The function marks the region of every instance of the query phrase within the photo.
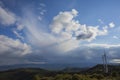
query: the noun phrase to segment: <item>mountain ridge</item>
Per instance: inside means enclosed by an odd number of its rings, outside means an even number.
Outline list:
[[[78,68],[66,68],[62,70],[55,71],[51,70],[47,70],[40,68],[21,68],[8,70],[2,71],[0,71],[0,80],[60,80],[58,79],[53,79],[54,77],[57,78],[57,77],[62,78],[67,77],[68,78],[69,76],[70,80],[71,80],[71,76],[72,77],[77,76],[81,77],[82,76],[87,80],[86,78],[90,77],[89,78],[88,80],[89,80],[95,77],[96,78],[98,78],[98,79],[99,80],[99,78],[103,78],[105,77],[103,76],[107,76],[105,75],[104,74],[101,70],[103,66],[104,65],[98,64],[100,65],[97,65],[93,67],[87,69],[86,67],[86,69]],[[118,75],[117,76],[120,76],[120,65],[108,65],[108,68],[111,69],[111,74],[108,75],[111,78],[112,75],[113,77],[116,76],[116,75],[117,74],[113,72],[117,72]],[[67,80],[66,78],[64,79],[61,80]],[[80,79],[76,79],[74,80],[79,80]],[[84,77],[85,76],[87,77]],[[43,79],[40,79],[41,78]],[[72,79],[73,80],[75,79]]]

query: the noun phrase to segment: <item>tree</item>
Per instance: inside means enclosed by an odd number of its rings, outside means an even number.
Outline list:
[[[112,77],[117,77],[117,72],[113,72],[112,75]]]
[[[78,74],[74,74],[72,77],[72,80],[80,80],[80,76]]]

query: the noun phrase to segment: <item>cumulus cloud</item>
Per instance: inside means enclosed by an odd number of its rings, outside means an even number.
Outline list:
[[[75,39],[71,39],[71,37],[72,35],[67,32],[62,32],[61,35],[56,35],[53,33],[48,32],[44,30],[44,28],[46,25],[41,24],[38,20],[37,22],[36,16],[30,11],[26,11],[30,13],[24,14],[24,16],[25,14],[27,18],[23,19],[23,23],[21,24],[24,24],[26,37],[29,42],[30,43],[34,46],[41,49],[42,52],[43,50],[42,51],[43,47],[45,50],[52,53],[51,51],[53,50],[54,51],[58,50],[58,52],[59,50],[61,54],[62,53],[75,49],[77,46],[78,48],[79,43],[80,42]],[[72,14],[75,15],[77,14],[77,11],[73,10]]]
[[[77,39],[80,40],[80,39],[84,40],[88,39],[86,40],[90,41],[94,39],[98,36],[107,35],[107,29],[99,30],[97,25],[96,27],[93,26],[89,26],[83,25],[79,27],[81,27],[81,31],[80,29],[77,33],[76,31],[77,35],[76,33],[77,37]]]
[[[107,34],[107,29],[105,28],[102,30],[100,30],[98,26],[86,26],[84,23],[83,25],[78,22],[80,21],[76,20],[75,19],[76,15],[77,17],[78,11],[74,9],[71,10],[73,11],[69,11],[61,12],[56,16],[53,18],[53,22],[51,23],[50,27],[53,33],[54,33],[59,36],[66,36],[67,39],[72,39],[70,38],[76,37],[77,40],[88,40],[90,41],[94,39],[98,36],[105,35]],[[63,34],[64,33],[66,34]]]
[[[18,40],[13,40],[13,39],[3,35],[0,35],[0,55],[4,54],[9,55],[15,55],[20,56],[25,55],[31,53],[31,47],[25,43],[22,43]]]
[[[36,16],[32,12],[27,10],[27,14],[23,14],[27,17],[23,18],[23,23],[21,24],[24,24],[26,37],[29,42],[30,43],[34,46],[39,48],[41,49],[45,48],[44,49],[48,50],[48,52],[51,52],[52,50],[59,51],[61,53],[69,52],[70,51],[75,49],[80,46],[80,41],[78,40],[86,40],[90,41],[94,39],[98,36],[105,35],[107,34],[107,29],[104,29],[100,30],[98,26],[90,26],[82,25],[78,22],[80,21],[75,20],[75,18],[78,14],[78,11],[74,9],[71,10],[73,11],[69,11],[61,12],[56,16],[53,19],[52,24],[51,22],[50,27],[51,33],[46,31],[42,28],[47,26],[40,23],[40,22],[36,20]]]
[[[115,25],[112,21],[110,24],[109,22],[109,27],[112,28],[116,27],[115,26]]]
[[[70,31],[76,29],[77,30],[79,25],[78,22],[79,21],[74,21],[73,18],[78,15],[77,14],[78,12],[74,9],[71,11],[60,12],[57,16],[56,15],[53,19],[53,21],[51,25],[50,26],[52,30],[52,32],[56,33],[60,33],[64,30],[62,29],[65,29],[65,31]]]
[[[16,22],[16,18],[15,14],[6,9],[5,9],[0,6],[0,23],[4,25],[10,25],[15,23]]]

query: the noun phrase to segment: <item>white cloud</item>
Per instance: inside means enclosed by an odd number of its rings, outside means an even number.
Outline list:
[[[44,12],[42,11],[41,10],[40,15],[44,15]]]
[[[103,27],[103,30],[107,30],[108,28],[107,24],[106,26]]]
[[[77,22],[73,20],[72,19],[76,16],[77,16],[78,11],[77,13],[77,11],[73,9],[73,10],[69,12],[69,11],[64,12],[60,12],[57,16],[54,17],[53,20],[52,24],[50,26],[52,30],[52,32],[56,33],[60,33],[64,28],[66,31],[71,31],[73,29],[79,26],[78,22]],[[75,25],[76,25],[76,26],[75,27]],[[74,28],[73,27],[74,25]]]
[[[94,27],[95,26],[90,26],[82,25],[80,26],[81,30],[80,28],[79,33],[77,33],[77,37],[78,41],[79,39],[91,41],[91,40],[96,39],[97,36],[107,35],[107,29],[101,30],[98,29],[98,26]]]
[[[26,37],[30,43],[38,48],[42,49],[42,48],[46,47],[46,52],[48,49],[48,52],[53,51],[58,51],[58,53],[63,53],[68,52],[75,49],[80,46],[80,42],[76,37],[78,38],[78,35],[80,38],[78,39],[85,40],[92,40],[96,38],[96,36],[106,35],[107,33],[107,29],[103,29],[101,30],[97,29],[100,27],[96,26],[91,26],[81,25],[78,20],[73,19],[77,16],[78,12],[74,9],[71,11],[60,12],[57,16],[56,15],[53,19],[53,21],[50,25],[50,28],[52,32],[53,33],[46,32],[48,31],[43,30],[43,26],[44,27],[47,25],[43,25],[35,19],[35,15],[30,11],[27,11],[28,14],[24,14],[28,16],[27,17],[23,19],[23,23],[21,24],[24,24],[26,30],[25,31]],[[83,37],[79,36],[82,35]]]
[[[119,39],[119,37],[115,36],[112,37],[115,39]]]
[[[70,39],[72,35],[67,32],[62,32],[60,36],[56,36],[55,34],[51,33],[48,32],[43,29],[46,25],[42,25],[36,18],[36,17],[31,11],[27,11],[27,14],[23,14],[26,15],[26,16],[27,17],[22,19],[22,24],[24,25],[25,29],[25,33],[26,37],[29,42],[30,43],[34,46],[38,48],[40,48],[41,51],[43,51],[42,48],[46,49],[46,52],[49,48],[49,52],[53,50],[53,51],[56,49],[53,49],[53,47],[57,49],[55,50],[57,50],[65,52],[69,50],[75,49],[75,48],[74,46],[77,46],[80,44],[75,44],[76,43],[75,39],[74,41],[70,40],[68,40],[69,37]],[[75,15],[76,13],[73,9],[73,13],[71,13]],[[69,47],[63,48],[62,45],[67,46]],[[79,42],[78,40],[77,42]],[[73,43],[74,45],[73,47]],[[65,41],[66,40],[68,41]]]
[[[115,26],[115,25],[112,21],[110,24],[109,22],[109,27],[112,28],[116,27]]]
[[[26,18],[23,19],[23,23],[21,24],[24,24],[25,28],[25,32],[27,40],[33,45],[39,47],[37,46],[42,47],[43,47],[51,45],[57,42],[57,39],[51,34],[43,30],[43,27],[45,27],[45,25],[43,25],[35,18],[36,16],[30,11],[26,11],[30,13],[24,14],[25,16],[26,14]]]
[[[13,40],[13,39],[3,35],[0,35],[0,56],[1,54],[5,55],[3,54],[9,55],[13,55],[14,56],[15,55],[20,56],[25,55],[31,53],[31,47],[25,43],[22,43],[18,40]]]
[[[68,52],[77,48],[78,46],[79,48],[79,41],[75,40],[69,40],[62,42],[55,46],[52,47],[57,50],[59,52],[63,53]]]
[[[38,16],[38,20],[40,20],[41,22],[42,18],[41,16],[40,16]]]
[[[50,49],[49,50],[51,51],[55,49],[59,51],[61,51],[61,53],[68,52],[75,49],[76,48],[80,46],[79,43],[81,42],[77,39],[83,40],[87,40],[90,41],[94,39],[98,36],[105,35],[107,34],[107,29],[104,29],[100,30],[98,26],[91,26],[81,25],[78,21],[74,19],[77,15],[78,14],[77,10],[73,9],[70,11],[61,12],[56,16],[53,18],[53,22],[51,23],[50,28],[52,32],[53,33],[50,33],[42,29],[47,25],[45,25],[41,24],[36,18],[36,17],[32,11],[29,11],[28,8],[23,16],[25,16],[25,19],[24,17],[19,20],[16,25],[17,25],[17,30],[21,31],[24,27],[25,31],[26,39],[34,46],[41,49],[42,52],[42,48],[46,47],[46,50]],[[13,31],[14,33],[19,38],[23,39],[23,38],[17,31]]]
[[[83,45],[85,46],[92,47],[96,47],[97,49],[97,47],[110,48],[115,48],[120,47],[120,44],[116,45],[108,44],[103,44],[91,43],[92,44]]]
[[[112,63],[120,63],[120,59],[113,59],[109,62]]]
[[[40,6],[45,7],[47,6],[43,3],[40,3]]]
[[[66,36],[66,39],[70,39],[74,37],[76,37],[79,41],[79,39],[86,40],[90,41],[94,39],[98,36],[105,35],[107,34],[107,29],[105,28],[102,29],[104,30],[100,30],[98,26],[86,26],[85,24],[83,25],[80,24],[79,21],[75,20],[74,18],[77,16],[78,12],[77,10],[73,9],[71,10],[73,11],[69,11],[61,12],[56,16],[53,18],[53,21],[50,26],[52,32],[57,35],[60,36],[65,36],[61,33],[66,33],[70,36],[67,38]]]
[[[19,31],[20,31],[24,29],[24,25],[19,23],[16,23],[17,29]]]
[[[24,37],[19,34],[21,33],[19,33],[15,30],[13,30],[13,32],[16,36],[22,40],[24,40]]]
[[[108,30],[106,28],[100,29],[99,30],[99,26],[88,26],[80,24],[79,21],[78,21],[74,19],[77,15],[78,14],[77,10],[73,9],[74,10],[70,11],[61,12],[56,16],[53,18],[53,22],[50,24],[50,28],[52,32],[53,33],[47,32],[44,28],[49,25],[44,25],[39,22],[36,18],[36,17],[32,11],[25,10],[28,12],[24,12],[27,14],[24,14],[26,17],[22,19],[22,24],[24,25],[25,29],[25,33],[26,37],[29,42],[30,43],[34,46],[39,49],[40,53],[42,53],[42,52],[47,54],[48,52],[49,54],[53,53],[53,54],[57,52],[57,53],[62,54],[72,51],[81,46],[80,44],[81,40],[86,41],[95,39],[98,36],[106,35]],[[93,54],[92,53],[91,50],[89,53]],[[79,36],[79,41],[78,39]],[[88,57],[89,59],[89,56]]]
[[[39,9],[38,7],[39,13],[38,20],[40,20],[40,22],[43,18],[43,17],[47,11],[45,8],[47,6],[43,3],[40,3]]]
[[[74,9],[71,10],[73,11],[67,11],[61,12],[56,16],[54,17],[52,22],[50,25],[50,29],[52,32],[53,33],[47,32],[50,30],[43,29],[47,26],[48,28],[48,25],[44,25],[37,20],[42,20],[42,16],[46,11],[45,9],[41,8],[41,11],[43,11],[40,15],[39,17],[36,17],[33,12],[34,11],[27,11],[32,9],[28,9],[24,11],[23,18],[22,18],[16,23],[17,27],[16,31],[13,31],[16,36],[22,39],[24,38],[17,32],[17,30],[20,31],[24,28],[25,29],[24,31],[26,40],[28,40],[28,43],[31,43],[33,47],[37,49],[39,51],[37,52],[39,56],[42,56],[49,60],[47,57],[49,57],[55,61],[54,56],[58,55],[57,56],[57,58],[61,60],[60,57],[61,59],[61,54],[65,55],[63,54],[67,53],[65,54],[69,55],[64,57],[62,56],[64,59],[62,60],[67,60],[67,57],[71,60],[68,62],[74,59],[77,62],[78,61],[82,60],[84,57],[88,59],[92,59],[93,57],[95,58],[102,55],[100,51],[96,51],[96,48],[100,49],[101,48],[107,48],[111,49],[109,54],[112,56],[114,56],[119,55],[119,51],[120,45],[100,44],[88,44],[84,45],[80,44],[80,42],[85,41],[90,41],[94,39],[96,39],[97,36],[100,36],[107,35],[108,31],[108,27],[106,26],[102,28],[99,28],[99,26],[88,26],[85,24],[80,24],[78,20],[77,20],[74,18],[78,15],[78,11]],[[8,55],[15,56],[13,55],[19,56],[23,56],[28,55],[32,52],[31,48],[28,44],[20,42],[19,40],[15,40],[6,36],[2,35],[0,35],[0,55],[4,55],[4,57]],[[1,24],[8,25],[14,24],[16,21],[15,14],[7,10],[0,7],[0,18]],[[40,61],[36,62],[27,60],[26,63],[41,63],[45,61]],[[15,59],[12,61],[10,60],[11,63],[15,61],[17,62],[15,63],[22,62],[23,61],[17,61],[17,59]],[[112,24],[108,25],[112,27],[114,27],[115,26],[113,22]],[[33,57],[34,53],[33,55],[32,53],[30,57]],[[72,57],[72,59],[69,56],[73,56]],[[8,62],[9,59],[5,61]],[[114,49],[117,49],[115,52]],[[44,6],[44,7],[46,6],[42,5],[40,6]],[[59,55],[57,54],[55,53],[59,53]],[[71,53],[70,55],[68,54]],[[2,18],[1,16],[2,14]]]
[[[102,24],[104,24],[103,20],[99,19],[97,20]]]
[[[16,18],[15,14],[6,9],[5,9],[0,6],[0,23],[4,25],[10,25],[15,23],[16,22]]]

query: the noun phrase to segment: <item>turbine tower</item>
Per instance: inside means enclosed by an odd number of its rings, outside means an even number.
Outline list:
[[[107,58],[105,50],[104,51],[104,55],[102,55],[103,65],[103,69],[105,73],[108,73],[108,69]]]

